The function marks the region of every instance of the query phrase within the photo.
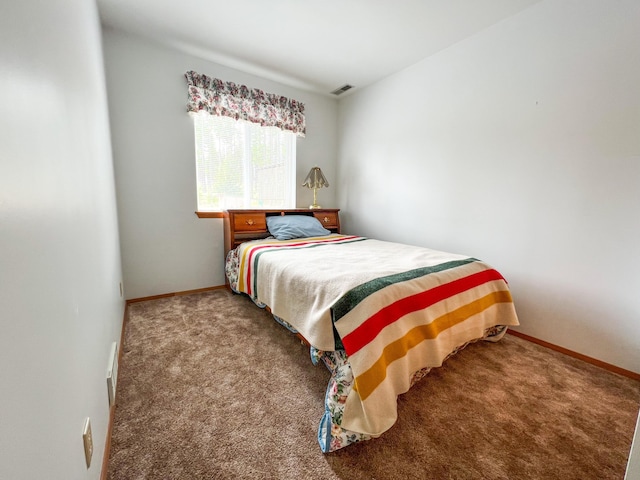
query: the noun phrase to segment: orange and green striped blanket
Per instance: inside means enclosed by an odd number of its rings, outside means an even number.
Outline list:
[[[409,390],[412,375],[420,369],[439,366],[448,355],[462,345],[482,337],[488,328],[498,325],[519,325],[507,283],[500,273],[485,263],[467,256],[348,235],[330,235],[289,241],[265,240],[244,243],[238,247],[238,290],[248,294],[257,302],[268,305],[274,314],[289,323],[317,350],[345,350],[354,375],[354,387],[346,399],[341,428],[377,437],[392,426],[397,417],[397,396]]]

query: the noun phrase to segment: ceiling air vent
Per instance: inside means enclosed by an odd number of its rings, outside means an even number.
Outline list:
[[[353,85],[346,84],[341,87],[331,92],[331,93],[335,95],[339,95],[355,87],[351,86]]]

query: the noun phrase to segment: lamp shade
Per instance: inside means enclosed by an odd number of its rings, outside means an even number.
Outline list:
[[[302,184],[302,186],[309,188],[315,189],[319,188],[328,187],[329,183],[323,174],[319,167],[315,166],[310,171]]]
[[[313,189],[313,204],[308,208],[314,209],[321,208],[321,206],[317,204],[317,189],[329,186],[329,183],[318,166],[312,168],[302,184],[304,186],[308,188]]]

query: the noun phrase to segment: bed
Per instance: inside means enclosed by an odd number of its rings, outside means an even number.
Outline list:
[[[277,321],[309,345],[311,359],[314,364],[322,363],[332,372],[325,396],[325,410],[319,422],[318,440],[323,453],[332,452],[353,443],[379,437],[397,421],[397,397],[459,350],[477,340],[498,341],[510,326],[519,324],[507,283],[500,273],[487,264],[472,257],[340,233],[339,209],[231,210],[224,212],[226,283],[233,292],[247,295],[260,307],[269,309]]]

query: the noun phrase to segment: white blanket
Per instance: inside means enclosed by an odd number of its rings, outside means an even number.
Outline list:
[[[342,428],[377,437],[394,424],[397,417],[397,396],[409,389],[413,373],[421,369],[440,366],[445,358],[460,346],[483,337],[488,329],[500,325],[517,325],[518,321],[506,281],[498,272],[483,262],[466,256],[359,237],[333,235],[325,237],[287,241],[272,240],[252,242],[239,246],[239,272],[238,289],[270,307],[273,313],[293,326],[317,349],[329,351],[344,348],[354,375],[354,386],[346,399]]]

